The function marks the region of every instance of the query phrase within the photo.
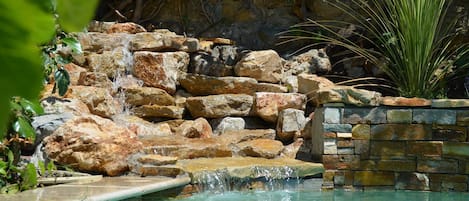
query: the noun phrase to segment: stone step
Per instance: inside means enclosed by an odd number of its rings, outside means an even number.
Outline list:
[[[137,174],[141,176],[158,176],[175,177],[184,174],[184,172],[179,166],[175,165],[165,165],[159,166],[155,165],[143,164],[134,164],[136,165],[131,165],[130,168],[131,172]]]
[[[306,162],[294,159],[284,158],[267,159],[263,158],[247,157],[220,157],[218,158],[204,158],[185,160],[180,160],[175,164],[190,175],[192,179],[192,183],[203,180],[202,177],[206,177],[212,173],[218,175],[223,174],[224,177],[240,179],[244,180],[247,179],[254,179],[263,177],[267,177],[275,179],[300,178],[316,175],[320,174],[324,172],[323,164]]]
[[[146,154],[156,154],[164,156],[169,156],[176,157],[180,159],[189,159],[205,157],[211,158],[214,157],[231,157],[233,152],[237,152],[237,147],[233,145],[248,141],[259,139],[266,139],[273,140],[275,137],[275,130],[269,129],[246,130],[232,131],[225,132],[221,135],[210,138],[206,138],[202,139],[198,138],[187,138],[180,136],[159,137],[154,139],[142,139],[144,146],[143,152]]]

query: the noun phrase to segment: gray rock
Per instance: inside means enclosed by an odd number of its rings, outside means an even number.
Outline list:
[[[277,138],[284,142],[289,142],[296,138],[300,137],[301,136],[301,132],[304,128],[306,123],[306,119],[304,115],[304,111],[296,109],[287,108],[287,109],[282,110],[279,114],[278,120],[277,123]]]
[[[35,146],[36,146],[40,143],[41,143],[44,138],[52,134],[56,129],[62,125],[67,121],[73,118],[75,116],[71,113],[61,113],[59,114],[49,114],[33,117],[32,120],[31,124],[35,130],[36,132]]]
[[[286,62],[285,66],[289,70],[295,75],[305,72],[308,73],[322,73],[329,72],[332,68],[330,63],[329,58],[324,50],[325,49],[314,49],[307,52],[294,57]]]
[[[212,126],[214,135],[220,135],[228,131],[235,131],[245,129],[245,125],[246,123],[244,119],[240,117],[227,117],[223,118],[212,119],[210,122]]]
[[[254,100],[253,96],[241,94],[224,94],[222,95],[214,95],[202,97],[191,97],[187,98],[186,103],[186,108],[189,110],[193,117],[218,118],[230,116],[246,116],[250,115]]]
[[[191,55],[191,60],[190,65],[189,72],[197,74],[201,74],[205,75],[221,77],[224,76],[230,76],[234,74],[233,71],[233,67],[225,64],[219,60],[208,53],[204,52],[201,52]]]

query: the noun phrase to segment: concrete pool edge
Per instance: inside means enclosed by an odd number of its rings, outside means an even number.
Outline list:
[[[115,200],[122,200],[135,197],[139,197],[143,195],[165,190],[188,184],[191,182],[191,178],[185,175],[174,178],[168,177],[136,177],[131,176],[113,177],[105,177],[101,180],[92,182],[63,184],[39,188],[18,193],[11,195],[4,195],[0,194],[0,200],[5,201],[41,200],[47,200],[51,201],[55,200],[59,201],[85,200],[90,201]]]
[[[89,197],[87,200],[93,201],[110,200],[121,200],[130,198],[137,197],[144,195],[173,188],[186,185],[190,183],[191,181],[190,177],[186,176],[175,178],[168,180],[164,181],[146,185],[138,187],[131,188],[124,190],[97,195]]]

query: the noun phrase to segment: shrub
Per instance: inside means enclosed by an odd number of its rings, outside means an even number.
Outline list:
[[[432,98],[445,97],[447,81],[458,75],[463,75],[469,64],[459,61],[469,56],[468,44],[459,44],[457,40],[459,33],[455,28],[456,19],[446,19],[446,14],[451,1],[439,0],[350,0],[349,4],[337,1],[329,1],[333,6],[343,11],[358,28],[366,31],[362,33],[354,30],[352,34],[358,37],[360,41],[370,44],[370,48],[365,48],[361,44],[351,40],[338,31],[342,27],[351,25],[353,23],[334,21],[319,21],[310,19],[306,22],[292,26],[290,30],[284,32],[282,38],[287,39],[283,43],[301,40],[312,40],[315,42],[302,48],[307,48],[324,44],[340,46],[365,59],[381,69],[395,85],[399,94],[406,97],[415,97]]]

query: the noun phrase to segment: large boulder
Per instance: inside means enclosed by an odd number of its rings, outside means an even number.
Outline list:
[[[284,86],[278,84],[266,83],[258,83],[255,90],[258,92],[265,92],[282,93],[286,93],[288,92],[288,88]]]
[[[298,92],[302,93],[307,95],[310,100],[311,101],[315,101],[311,99],[316,96],[316,94],[318,90],[322,88],[331,87],[335,85],[334,83],[326,78],[317,76],[318,75],[310,74],[303,73],[297,76],[298,80],[297,79],[298,85]]]
[[[74,115],[91,114],[90,110],[86,104],[82,101],[78,99],[60,98],[53,96],[48,96],[40,101],[40,103],[44,110],[45,114],[55,114],[70,113]]]
[[[236,131],[244,129],[246,123],[244,119],[240,117],[224,117],[226,118],[222,118],[212,119],[210,122],[213,129],[213,133],[216,135],[219,135],[224,133],[228,131]]]
[[[253,97],[249,95],[239,94],[225,94],[223,95],[214,95],[202,97],[191,97],[187,98],[186,103],[186,108],[189,110],[193,117],[218,118],[230,116],[246,116],[250,115],[253,102]]]
[[[141,105],[143,106],[139,106],[132,109],[133,114],[139,117],[147,118],[156,117],[166,118],[181,119],[183,116],[185,109],[184,107],[172,106],[149,105],[148,105]]]
[[[189,55],[185,52],[169,52],[161,53],[155,52],[141,51],[134,53],[134,67],[133,72],[134,76],[142,80],[146,86],[155,87],[163,89],[169,93],[173,95],[176,91],[176,86],[178,83],[178,79],[183,73],[187,72],[187,67],[189,63]]]
[[[116,33],[110,34],[94,32],[83,33],[77,33],[77,37],[81,45],[83,51],[94,52],[111,51],[115,49],[128,47],[131,39],[134,35],[125,33]]]
[[[135,134],[126,128],[117,125],[113,122],[107,119],[92,115],[80,116],[68,121],[57,129],[53,134],[44,139],[44,143],[45,151],[50,158],[58,163],[68,165],[81,171],[90,172],[96,172],[114,176],[122,174],[128,171],[127,157],[131,154],[141,149],[142,145],[137,139]]]
[[[32,118],[31,124],[34,129],[36,133],[36,136],[34,144],[36,146],[40,143],[41,143],[44,138],[52,134],[56,129],[62,125],[67,121],[73,118],[75,116],[71,113],[58,113],[56,114],[47,114],[39,116],[36,116]]]
[[[283,149],[284,148],[282,142],[276,140],[268,139],[255,139],[253,140],[247,141],[239,143],[235,145],[235,151],[236,155],[243,156],[261,157],[270,159],[279,156]]]
[[[279,112],[285,109],[290,108],[304,110],[306,106],[306,96],[302,94],[296,93],[279,93],[261,92],[257,92],[255,99],[255,111],[257,115],[263,119],[268,122],[276,122],[278,117]]]
[[[301,133],[304,128],[306,124],[306,119],[304,115],[304,111],[296,109],[289,108],[283,110],[279,113],[279,117],[277,123],[277,138],[284,142],[289,142],[296,138],[300,137]]]
[[[95,114],[107,118],[119,113],[123,110],[122,105],[115,99],[111,95],[108,89],[96,87],[88,86],[71,86],[69,89],[69,93],[65,96],[68,98],[77,99],[85,103],[88,107],[92,114]]]
[[[81,72],[80,74],[76,85],[91,86],[99,87],[104,88],[112,88],[113,84],[112,82],[105,73],[93,72]]]
[[[303,138],[296,138],[295,141],[288,145],[284,146],[284,148],[280,156],[282,157],[294,159],[296,158],[299,151],[304,142]]]
[[[160,29],[162,30],[157,30],[153,32],[149,32],[139,33],[135,34],[130,42],[130,46],[133,51],[177,51],[194,52],[198,50],[200,45],[198,40],[194,38],[190,38],[178,35],[165,29]]]
[[[119,125],[124,126],[134,133],[136,133],[139,138],[153,138],[163,136],[172,136],[173,134],[170,125],[166,123],[156,123],[156,124],[145,120],[136,116],[124,114],[113,115],[112,119],[115,123]]]
[[[328,57],[324,49],[312,49],[312,50],[294,57],[286,62],[285,66],[286,70],[290,70],[292,74],[299,74],[304,72],[307,73],[325,73],[330,71],[332,67]]]
[[[255,79],[246,77],[215,77],[202,75],[192,74],[188,74],[182,77],[179,81],[182,87],[186,90],[193,95],[206,95],[229,94],[254,94],[256,91],[257,82]]]
[[[64,64],[64,69],[69,73],[70,79],[70,84],[73,85],[77,85],[79,81],[80,75],[83,72],[87,72],[87,69],[77,65],[73,63],[69,63],[65,65]]]
[[[146,154],[160,154],[165,156],[169,156],[176,157],[180,159],[188,159],[204,157],[232,157],[232,151],[228,145],[229,143],[223,139],[219,138],[188,138],[177,135],[168,137],[160,137],[156,139],[143,139],[141,140],[146,148],[144,150]]]
[[[262,51],[255,51],[248,53],[238,62],[234,68],[236,75],[246,77],[250,77],[254,78],[259,81],[274,83],[278,83],[281,79],[282,75],[283,63],[282,58],[273,50],[264,50]]]
[[[147,30],[140,25],[132,22],[128,22],[126,23],[119,23],[113,24],[108,27],[106,31],[106,33],[123,33],[134,34],[144,32]]]
[[[373,91],[370,91],[362,89],[357,89],[353,87],[349,86],[335,86],[329,87],[319,89],[314,95],[313,99],[315,103],[319,104],[330,103],[342,103],[351,105],[362,106],[378,106],[381,97],[381,93]]]
[[[131,87],[127,88],[123,88],[126,103],[132,105],[132,106],[151,105],[153,104],[158,105],[164,106],[169,105],[174,105],[175,101],[175,99],[165,91],[161,89],[152,87]]]
[[[233,67],[236,63],[240,59],[238,55],[239,50],[237,47],[228,45],[220,45],[222,46],[217,46],[210,50],[206,52],[200,52],[196,53],[191,56],[191,61],[190,72],[197,74],[201,74],[205,75],[221,77],[222,76],[229,76],[233,75]]]
[[[114,78],[120,74],[124,74],[127,69],[131,67],[132,61],[131,52],[130,54],[129,50],[122,47],[119,47],[112,50],[106,51],[101,52],[103,53],[92,53],[88,55],[87,60],[90,71],[106,74],[108,77]]]
[[[198,118],[194,120],[190,120],[186,121],[179,126],[176,130],[176,134],[182,136],[190,138],[209,138],[213,135],[211,126],[207,120],[203,118]]]
[[[227,142],[230,144],[235,144],[256,139],[269,139],[274,140],[275,138],[275,130],[271,129],[242,129],[240,130],[232,130],[226,131],[219,136],[217,137],[223,141]]]

